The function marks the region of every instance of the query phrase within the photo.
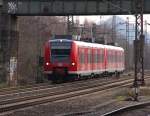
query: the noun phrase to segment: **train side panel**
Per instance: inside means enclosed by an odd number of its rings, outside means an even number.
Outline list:
[[[53,40],[51,41],[50,41],[45,44],[44,61],[44,73],[48,75],[53,75],[51,76],[55,79],[56,74],[59,74],[58,77],[62,75],[63,73],[63,78],[67,78],[69,79],[81,77],[88,76],[100,75],[104,73],[109,73],[122,72],[124,69],[124,50],[120,47],[105,45],[90,43],[76,41],[64,40]],[[52,48],[51,46],[51,42],[53,43]],[[69,45],[70,47],[67,46]]]
[[[78,56],[77,60],[78,64],[77,67],[77,71],[80,76],[86,76],[91,74],[92,72],[92,65],[91,61],[92,57],[91,54],[92,56],[92,51],[91,47],[81,46],[83,45],[78,45]]]
[[[72,74],[76,72],[77,70],[78,63],[77,58],[78,58],[77,47],[76,43],[72,42],[71,52],[70,56],[71,62],[68,72],[69,70],[70,75],[72,72]]]
[[[106,67],[106,72],[109,73],[121,72],[124,71],[124,50],[122,48],[118,47],[113,47],[115,46],[111,47],[107,45],[108,46],[105,46],[106,55],[105,59],[106,61],[106,65],[105,63]]]

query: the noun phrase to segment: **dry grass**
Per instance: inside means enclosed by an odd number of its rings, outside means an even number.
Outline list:
[[[132,100],[135,96],[135,88],[122,88],[116,92],[113,96],[113,97],[119,101],[130,100]],[[146,81],[146,85],[142,87],[140,87],[138,88],[139,96],[141,96],[150,97],[150,80],[146,80],[145,83]]]
[[[9,86],[5,83],[0,83],[0,89],[3,88],[7,87]]]
[[[150,87],[146,87],[148,86],[144,87],[141,87],[140,90],[140,95],[146,96],[150,96]]]
[[[134,100],[135,96],[135,88],[124,88],[120,90],[114,94],[113,98],[117,99],[117,101],[125,101],[128,100],[126,101],[130,100]],[[150,97],[150,87],[146,87],[148,86],[144,87],[140,87],[138,91],[139,92],[139,96],[141,96]]]

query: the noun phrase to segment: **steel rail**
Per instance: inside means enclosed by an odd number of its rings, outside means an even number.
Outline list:
[[[137,103],[133,105],[130,105],[120,108],[116,110],[114,110],[110,112],[104,114],[101,116],[113,116],[118,115],[125,112],[134,110],[142,108],[149,106],[150,106],[150,101],[145,101],[147,102]]]
[[[106,84],[102,86],[98,86],[96,87],[90,88],[79,90],[79,89],[75,91],[74,90],[72,91],[66,91],[65,93],[57,94],[49,96],[31,99],[26,101],[21,101],[17,103],[14,103],[2,105],[2,107],[0,107],[0,113],[1,113],[13,110],[27,107],[31,106],[45,103],[49,102],[53,102],[58,100],[62,100],[65,99],[79,96],[89,94],[96,92],[100,92],[101,91],[110,89],[122,86],[126,86],[132,83],[133,79],[132,80],[123,82],[119,82],[113,83],[106,85]]]
[[[66,83],[64,83],[57,85],[53,84],[55,85],[48,85],[48,83],[43,83],[39,84],[36,84],[24,86],[12,87],[8,88],[10,87],[6,88],[4,88],[0,89],[0,97],[2,95],[11,94],[19,92],[31,91],[29,90],[33,91],[31,90],[36,90],[42,88],[46,88],[46,86],[53,87],[57,86],[61,86],[65,84]],[[85,81],[86,80],[75,81],[67,83],[69,84],[72,83],[70,84],[75,83],[85,83],[83,82],[90,81],[90,79],[87,80]],[[130,72],[128,73],[122,74],[122,76],[128,76],[128,75],[133,73]],[[101,79],[105,79],[103,78],[95,78],[91,81],[93,81]]]
[[[33,84],[29,85],[31,84],[24,86],[11,87],[1,88],[0,89],[0,95],[7,94],[8,93],[9,94],[10,93],[22,91],[33,89],[38,89],[38,87],[47,85],[49,83],[41,83],[39,84]],[[122,74],[123,76],[127,76],[129,74],[133,74],[130,72],[128,73]],[[74,81],[72,82],[68,82],[71,83],[75,83],[78,81]],[[100,78],[94,78],[94,80],[98,80]],[[80,82],[84,82],[85,80],[80,80]],[[58,85],[61,85],[66,84],[64,83],[60,84]],[[87,80],[86,81],[91,80],[89,79]],[[54,86],[56,85],[52,85],[50,86]],[[78,82],[79,84],[79,81]]]
[[[91,80],[82,81],[76,82],[78,81],[70,83],[65,83],[57,85],[51,85],[43,87],[26,89],[24,91],[24,89],[17,91],[13,92],[15,93],[11,92],[6,94],[2,94],[2,96],[0,93],[0,101],[6,98],[7,96],[7,98],[10,97],[25,95],[30,93],[34,93],[32,92],[36,93],[48,90],[60,88],[65,87],[71,87],[78,86],[76,87],[86,85],[87,83],[91,85],[92,84],[94,84],[100,81],[103,82],[105,81],[110,82],[108,81],[113,82],[117,81],[122,80],[122,81],[128,79],[126,78],[122,78],[112,81],[113,78],[106,79],[102,78],[97,78],[99,79],[95,79],[91,81]],[[104,84],[106,83],[101,83]],[[128,78],[130,78],[129,76]]]
[[[123,82],[119,83],[119,82],[108,84],[110,85],[105,85],[102,87],[103,86],[99,87],[88,88],[86,89],[73,91],[60,94],[56,95],[49,96],[35,99],[31,99],[26,101],[24,101],[17,103],[7,104],[1,107],[0,109],[0,113],[6,112],[5,113],[8,111],[14,110],[27,107],[41,104],[49,102],[55,102],[53,101],[63,100],[74,97],[78,97],[78,96],[90,94],[95,92],[99,92],[106,91],[112,89],[120,88],[121,87],[125,87],[131,85],[132,82],[126,82],[128,81],[124,82],[124,85]],[[119,84],[116,84],[117,83]]]
[[[45,83],[43,84],[38,84],[26,86],[20,86],[16,87],[6,88],[0,89],[0,96],[3,95],[15,93],[19,92],[23,92],[32,90],[36,90],[41,88],[45,88]],[[57,85],[59,84],[47,85],[50,87],[62,86],[67,83],[61,83],[63,84],[61,84]],[[83,81],[82,79],[80,82],[78,81],[78,83],[79,83],[82,82],[80,83],[84,82],[83,83],[86,81],[87,81],[89,80],[85,80]],[[75,83],[77,82],[77,81],[72,82],[68,83],[68,84],[72,83],[70,84]],[[94,81],[99,79],[95,78]]]
[[[51,88],[47,88],[39,90],[30,91],[31,95],[29,97],[29,91],[26,96],[22,94],[24,96],[22,97],[23,96],[18,96],[14,97],[14,95],[9,96],[12,98],[6,99],[6,97],[1,98],[0,103],[0,105],[4,105],[3,104],[16,102],[23,101],[31,99],[36,99],[37,97],[41,98],[42,97],[53,95],[64,94],[62,93],[73,91],[81,90],[90,88],[95,87],[102,86],[106,84],[110,84],[118,82],[120,82],[125,81],[123,82],[133,81],[133,79],[125,80],[127,79],[120,79],[122,80],[117,80],[113,81],[111,80],[106,82],[102,82],[97,84],[96,82],[92,83],[77,84],[71,85],[72,84],[64,86],[63,85],[63,89],[61,85],[61,87]],[[21,93],[16,93],[19,94]]]
[[[49,83],[42,83],[38,84],[34,84],[23,86],[11,87],[1,88],[0,91],[0,95],[3,94],[11,92],[19,91],[32,88],[36,88],[40,86],[44,86],[48,84]]]

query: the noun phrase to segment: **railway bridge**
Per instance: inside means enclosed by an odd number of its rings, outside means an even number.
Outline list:
[[[59,16],[80,15],[135,15],[136,19],[136,31],[135,36],[136,34],[135,40],[135,56],[136,54],[135,61],[135,80],[137,80],[137,72],[141,72],[141,78],[143,83],[144,83],[144,79],[143,58],[143,47],[144,43],[143,28],[143,14],[149,14],[150,12],[150,1],[148,0],[0,0],[0,69],[1,75],[0,73],[0,78],[5,77],[6,77],[11,56],[12,57],[17,57],[17,50],[19,35],[19,31],[17,27],[17,16]],[[136,49],[136,48],[140,48],[141,49]]]

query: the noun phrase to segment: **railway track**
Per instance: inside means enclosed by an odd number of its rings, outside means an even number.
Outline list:
[[[101,116],[118,116],[124,113],[124,112],[128,112],[139,109],[144,108],[148,106],[150,106],[150,101],[145,101],[147,102],[137,103],[136,104],[123,107],[116,110],[114,110],[110,112],[104,114]]]
[[[106,84],[115,82],[122,81],[126,80],[127,79],[113,80],[115,81],[109,80],[106,81],[106,80],[97,79],[97,80],[83,82],[77,83],[70,83],[64,84],[57,86],[49,87],[42,89],[35,90],[18,93],[11,94],[1,95],[0,98],[0,104],[4,101],[8,100],[6,101],[8,101],[12,99],[12,98],[14,99],[18,99],[18,98],[23,96],[24,97],[30,97],[32,95],[37,95],[35,96],[40,95],[40,97],[42,93],[42,96],[45,96],[50,93],[53,94],[60,93],[64,91],[70,90],[74,89],[72,90],[77,90],[81,88],[83,89],[86,88],[84,89],[91,87],[97,86],[101,86]]]
[[[12,87],[8,88],[10,87],[6,88],[4,88],[0,89],[0,96],[9,94],[13,94],[21,92],[27,92],[35,90],[42,89],[50,87],[53,87],[62,86],[66,83],[58,84],[60,85],[54,84],[53,85],[49,83],[43,83],[41,84],[36,84],[24,86]],[[82,81],[84,80],[79,81],[81,82],[78,81],[78,83],[83,83],[86,81],[89,81],[87,80]],[[74,83],[77,83],[75,80],[74,82],[67,83],[69,84],[72,83],[70,84]],[[96,81],[100,79],[95,79],[94,78],[94,82],[96,80]]]
[[[35,84],[23,86],[11,87],[1,88],[0,91],[0,95],[9,94],[20,92],[28,91],[33,90],[37,90],[38,89],[47,87],[47,85],[50,87],[55,87],[55,85],[51,85],[48,83],[43,83],[39,84]],[[123,74],[123,76],[127,76],[128,74],[132,74],[132,72],[128,72],[130,73]],[[82,81],[81,79],[80,82],[78,81],[79,84],[81,81],[81,83],[85,81],[85,80]],[[76,83],[76,81],[74,82],[69,82],[72,83]],[[97,80],[97,78],[93,79],[96,80]],[[60,84],[58,85],[62,85],[64,84]],[[88,81],[87,79],[86,81]]]
[[[48,83],[42,83],[40,84],[36,84],[24,86],[13,87],[1,88],[0,91],[0,99],[2,97],[6,97],[4,96],[11,94],[11,96],[16,94],[21,93],[21,94],[24,93],[31,91],[43,89],[52,87],[63,86],[65,85],[65,83],[57,85],[53,85]],[[84,83],[88,81],[90,82],[91,80],[89,79],[87,80],[81,80],[77,82],[76,81],[74,82],[70,82],[67,84],[78,83],[76,84],[80,83]],[[92,81],[95,82],[100,79],[100,78],[94,78]],[[128,74],[133,74],[130,72],[122,75],[124,76],[128,76]],[[104,79],[102,78],[101,77],[102,81],[106,79]],[[108,81],[110,78],[107,78]]]
[[[3,88],[0,89],[0,95],[9,94],[15,93],[16,92],[27,91],[31,89],[35,89],[42,88],[48,85],[48,83],[43,83],[39,84],[35,84],[24,86],[11,87]]]
[[[31,106],[45,103],[50,102],[58,101],[59,100],[63,100],[69,98],[76,97],[80,95],[84,95],[89,94],[96,92],[103,91],[110,89],[118,88],[131,85],[133,79],[130,79],[126,80],[120,80],[112,83],[112,80],[111,82],[107,82],[99,84],[91,85],[87,84],[89,85],[80,86],[75,88],[75,87],[61,90],[54,91],[48,92],[50,93],[36,95],[24,97],[22,97],[14,99],[5,100],[0,102],[0,113],[6,112],[9,111],[14,110]]]
[[[92,85],[96,83],[100,83],[99,82],[102,84],[103,84],[102,82],[107,82],[105,81],[110,82],[108,81],[113,82],[113,80],[116,81],[122,80],[122,81],[131,78],[129,77],[126,78],[115,79],[113,78],[96,78],[91,81],[90,79],[81,81],[77,81],[69,83],[58,84],[57,86],[57,84],[53,85],[48,85],[36,87],[26,89],[22,89],[14,91],[11,92],[11,91],[6,92],[2,93],[0,93],[0,102],[5,99],[12,99],[12,97],[15,98],[15,97],[28,96],[31,94],[33,95],[34,94],[40,94],[44,93],[43,94],[48,92],[51,91],[51,92],[56,90],[59,89],[60,89],[60,92],[64,86],[64,88],[69,88],[73,87],[75,88],[79,86],[83,86]]]

